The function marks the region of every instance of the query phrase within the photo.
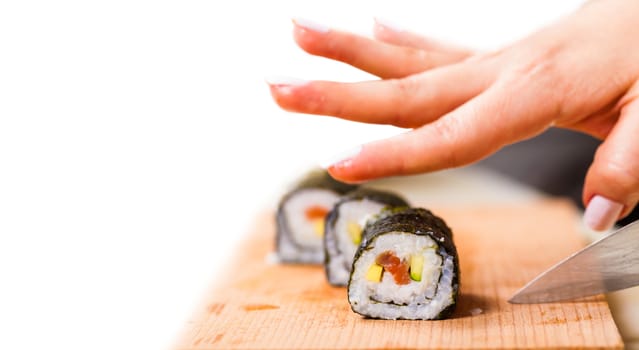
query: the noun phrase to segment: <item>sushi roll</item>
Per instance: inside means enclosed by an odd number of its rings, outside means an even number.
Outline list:
[[[342,195],[358,187],[334,180],[324,169],[311,172],[295,185],[280,201],[276,216],[277,235],[276,240],[276,249],[279,261],[286,263],[296,263],[321,264],[324,260],[323,238],[326,215],[339,200]]]
[[[325,269],[327,278],[330,284],[337,286],[347,286],[355,253],[362,239],[362,232],[367,220],[379,213],[386,207],[397,207],[401,206],[408,207],[408,203],[401,197],[393,193],[366,188],[360,188],[344,196],[333,208],[327,216],[324,238],[325,260]]]
[[[366,226],[362,242],[356,253],[348,286],[348,300],[354,312],[372,318],[422,320],[447,318],[455,308],[459,285],[459,262],[451,231],[442,219],[434,215],[429,210],[418,208],[386,210],[378,220]]]

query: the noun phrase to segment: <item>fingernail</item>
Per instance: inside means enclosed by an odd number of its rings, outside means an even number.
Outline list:
[[[308,83],[308,81],[306,80],[291,77],[283,76],[269,76],[264,78],[268,85],[282,85],[299,86]]]
[[[374,20],[376,24],[392,31],[397,32],[403,32],[404,28],[397,24],[391,21],[377,17],[375,17]]]
[[[586,225],[593,230],[598,231],[604,231],[609,229],[613,226],[623,209],[624,205],[599,195],[595,195],[590,201],[585,211],[583,220]]]
[[[357,156],[362,150],[362,146],[359,146],[344,152],[332,157],[326,161],[321,163],[320,166],[325,169],[333,167],[347,167],[351,163],[353,158]]]
[[[300,18],[295,18],[294,17],[293,22],[295,25],[310,31],[312,31],[320,33],[326,33],[330,31],[330,28],[326,26],[306,19]]]

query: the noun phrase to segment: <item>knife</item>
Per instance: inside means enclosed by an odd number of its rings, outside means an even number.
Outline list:
[[[639,220],[630,224],[596,241],[558,263],[532,280],[516,293],[508,302],[517,304],[540,303],[555,302],[606,293],[639,285]]]

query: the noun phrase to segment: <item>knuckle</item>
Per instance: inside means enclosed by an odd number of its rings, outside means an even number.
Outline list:
[[[460,144],[459,138],[461,127],[460,122],[454,118],[446,118],[432,124],[435,133],[438,139],[447,151],[443,155],[442,160],[444,167],[451,167],[465,163],[465,159],[466,153],[459,150],[458,148]]]
[[[506,83],[511,86],[511,90],[535,95],[530,96],[541,102],[537,109],[542,114],[559,120],[573,113],[566,110],[567,103],[576,92],[578,81],[569,78],[564,74],[566,64],[558,55],[556,46],[547,48],[536,48],[517,53],[511,62],[517,62],[503,73]]]
[[[393,93],[390,104],[398,107],[394,115],[390,118],[389,123],[394,126],[406,128],[419,126],[416,122],[414,111],[408,110],[405,106],[409,105],[408,101],[415,98],[417,90],[419,89],[419,82],[412,77],[405,77],[407,78],[389,80]]]
[[[338,103],[334,103],[330,104],[327,97],[322,91],[318,91],[306,95],[305,98],[298,100],[299,106],[298,110],[308,113],[315,114],[322,114],[326,113],[337,116],[341,114],[341,110],[342,106]]]
[[[412,96],[416,90],[417,86],[417,81],[411,77],[407,77],[402,79],[395,79],[391,80],[395,94],[395,98],[400,102],[404,101]]]
[[[537,77],[558,72],[558,64],[560,61],[561,54],[566,48],[564,44],[560,42],[553,44],[549,44],[546,40],[542,43],[534,43],[523,46],[518,46],[508,53],[508,58],[510,62],[514,62],[510,69],[522,76]]]

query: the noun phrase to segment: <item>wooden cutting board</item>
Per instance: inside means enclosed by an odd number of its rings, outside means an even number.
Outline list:
[[[175,345],[176,349],[418,349],[434,348],[449,349],[525,348],[530,349],[621,349],[623,344],[603,296],[568,302],[530,305],[510,305],[506,300],[528,281],[553,264],[584,245],[577,232],[577,216],[573,207],[564,201],[545,201],[512,206],[430,208],[445,219],[453,231],[461,263],[461,290],[456,311],[451,319],[436,321],[395,321],[366,319],[350,311],[345,288],[335,288],[327,284],[322,266],[277,265],[268,259],[274,248],[274,219],[272,213],[261,217],[229,265],[226,275],[215,276],[213,287]]]

